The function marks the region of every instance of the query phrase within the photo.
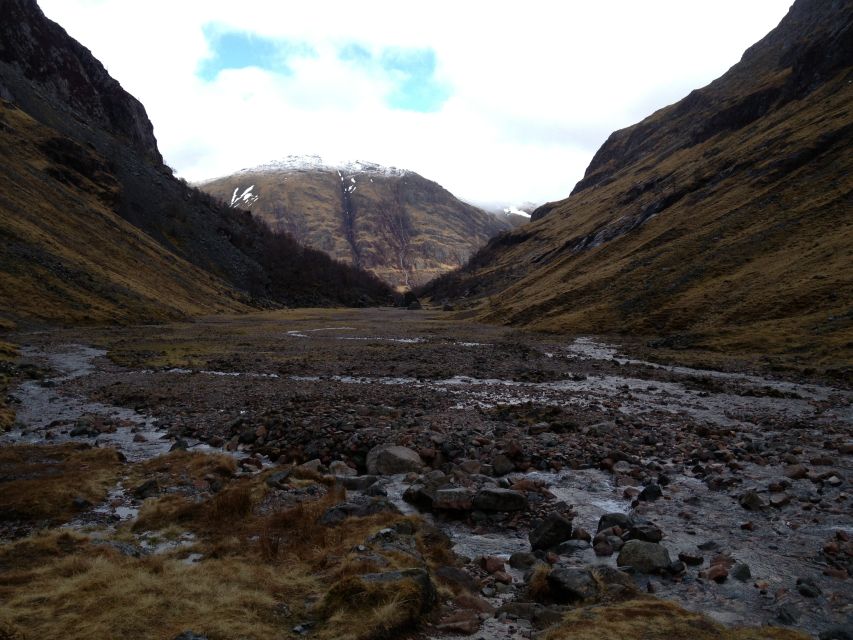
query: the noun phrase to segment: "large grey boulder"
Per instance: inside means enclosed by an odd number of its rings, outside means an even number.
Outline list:
[[[556,546],[565,541],[571,538],[573,529],[571,520],[558,513],[555,512],[550,514],[537,526],[529,533],[529,541],[533,550],[546,550]]]
[[[557,602],[566,603],[576,602],[595,598],[599,592],[599,588],[594,578],[588,570],[568,568],[557,568],[548,573],[547,580],[550,592]]]
[[[483,488],[474,496],[473,503],[474,508],[482,511],[501,512],[508,512],[525,510],[528,506],[528,501],[526,495],[520,492],[508,489],[492,488]]]
[[[660,544],[636,540],[629,540],[624,544],[617,558],[617,566],[630,566],[641,573],[658,573],[667,570],[672,562],[667,549]]]
[[[368,474],[389,475],[421,471],[424,464],[417,452],[406,447],[394,445],[378,445],[368,452],[366,462]]]

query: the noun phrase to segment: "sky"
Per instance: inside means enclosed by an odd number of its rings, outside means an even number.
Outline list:
[[[777,25],[792,0],[524,0],[433,0],[427,3],[375,0],[354,3],[325,0],[38,0],[43,11],[93,52],[117,81],[145,105],[166,162],[189,181],[207,180],[293,154],[318,154],[331,161],[366,160],[416,171],[471,203],[502,206],[544,202],[567,197],[594,154],[612,131],[631,125],[721,75],[741,58],[742,52]]]

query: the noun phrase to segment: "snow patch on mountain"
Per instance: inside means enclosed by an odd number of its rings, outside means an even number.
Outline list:
[[[230,208],[243,207],[247,207],[252,205],[259,199],[259,195],[253,193],[254,185],[252,185],[241,192],[239,186],[235,188],[230,203]]]
[[[518,215],[529,218],[532,217],[530,213],[514,206],[508,206],[503,209],[504,214],[513,214]]]
[[[327,170],[336,171],[344,180],[344,174],[364,174],[384,176],[402,177],[412,173],[407,170],[394,167],[388,167],[372,162],[359,160],[351,161],[335,161],[324,158],[318,155],[289,155],[289,156],[250,168],[241,169],[238,173],[248,174],[261,173],[290,172]]]

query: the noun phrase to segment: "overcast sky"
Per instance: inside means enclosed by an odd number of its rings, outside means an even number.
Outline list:
[[[189,181],[211,178],[292,154],[319,154],[334,160],[367,160],[415,170],[471,202],[512,204],[546,201],[566,197],[609,132],[629,125],[716,78],[740,59],[742,52],[779,23],[792,0],[571,0],[384,2],[349,2],[249,0],[38,0],[44,11],[93,52],[121,84],[145,104],[166,162]]]

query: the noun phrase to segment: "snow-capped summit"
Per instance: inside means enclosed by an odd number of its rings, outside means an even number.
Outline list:
[[[259,165],[255,167],[242,169],[237,173],[262,173],[312,171],[325,170],[337,171],[346,174],[365,174],[400,177],[407,175],[412,172],[395,167],[389,167],[372,162],[359,160],[349,161],[335,161],[316,155],[289,155],[283,158]]]

